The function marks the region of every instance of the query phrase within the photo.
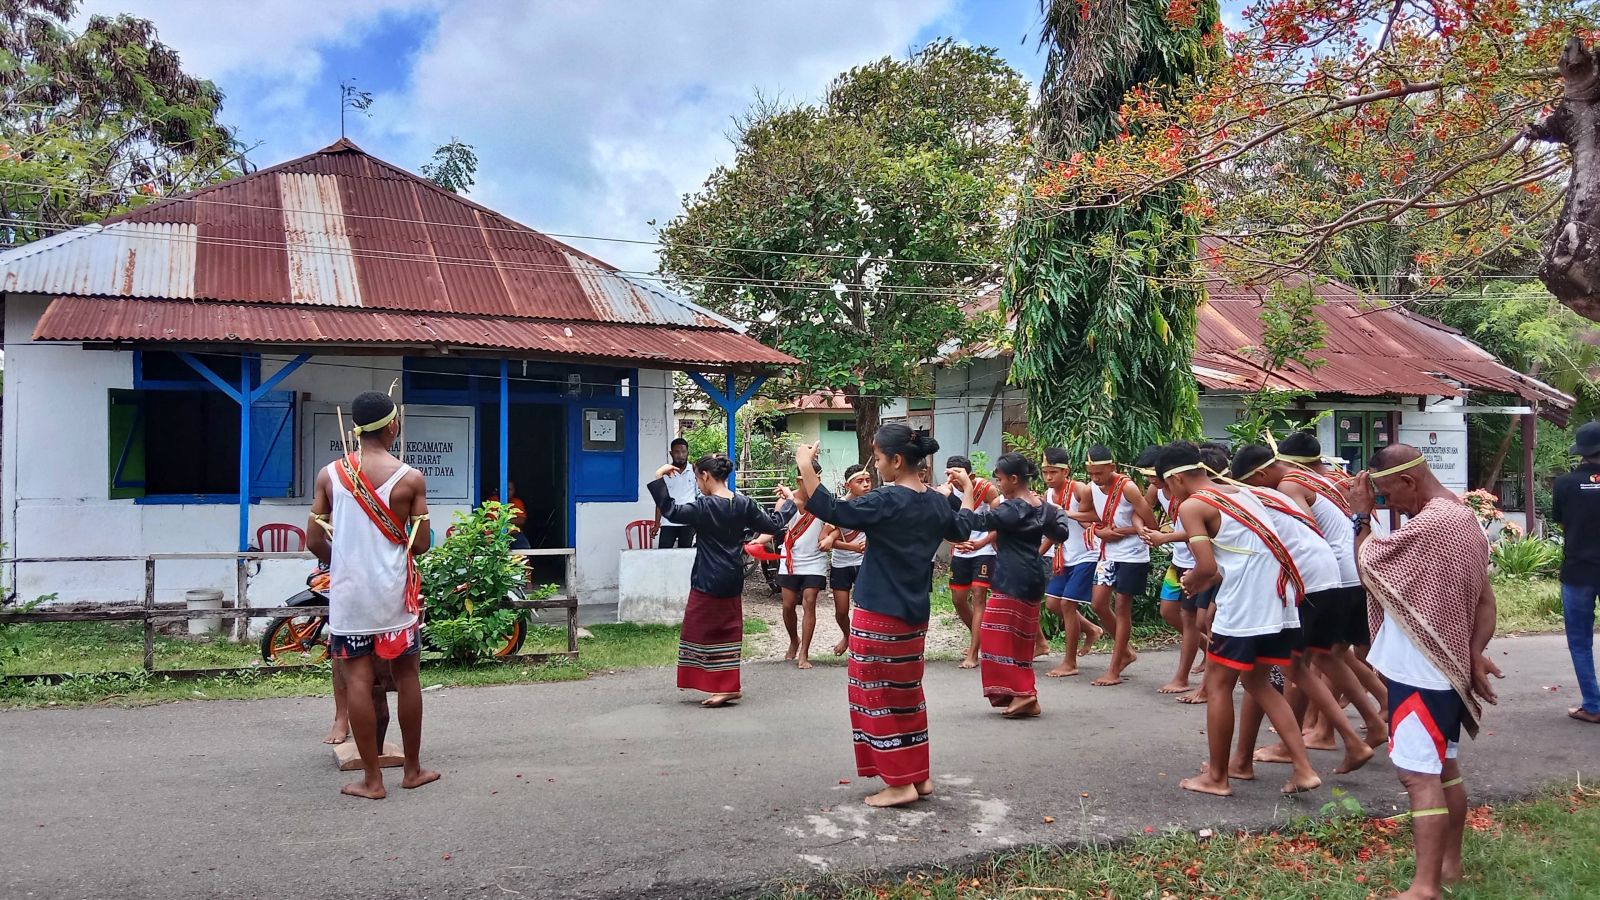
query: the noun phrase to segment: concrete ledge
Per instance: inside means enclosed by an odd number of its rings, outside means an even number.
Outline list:
[[[622,622],[676,624],[681,622],[689,590],[691,573],[696,551],[692,549],[650,550],[624,551],[620,554],[617,621]]]

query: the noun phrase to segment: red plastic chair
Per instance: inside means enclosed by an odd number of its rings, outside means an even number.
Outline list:
[[[257,543],[263,552],[300,552],[306,550],[306,536],[303,530],[295,525],[284,523],[273,523],[262,526],[257,532]]]
[[[642,549],[649,549],[655,546],[655,539],[658,532],[658,525],[652,520],[636,520],[627,524],[625,531],[627,546],[629,550]]]

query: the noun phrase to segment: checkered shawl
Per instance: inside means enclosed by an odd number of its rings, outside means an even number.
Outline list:
[[[1471,643],[1476,607],[1488,575],[1488,545],[1474,514],[1458,501],[1437,497],[1390,535],[1368,538],[1357,554],[1362,581],[1370,595],[1369,614],[1371,633],[1376,634],[1386,615],[1392,617],[1419,651],[1448,678],[1469,711],[1464,727],[1475,738],[1483,709],[1471,689],[1473,663]]]

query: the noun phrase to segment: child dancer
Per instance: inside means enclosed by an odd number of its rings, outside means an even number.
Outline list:
[[[786,501],[777,512],[788,524],[783,540],[778,582],[782,593],[783,620],[791,643],[784,659],[796,659],[798,669],[808,670],[814,667],[809,659],[810,648],[816,625],[816,601],[825,585],[829,562],[828,555],[820,545],[824,523],[795,502],[793,493],[780,485],[777,493]],[[803,622],[797,623],[797,605],[803,606]],[[820,475],[820,462],[813,459],[812,464]]]
[[[1140,527],[1153,528],[1156,524],[1149,506],[1137,485],[1121,473],[1110,450],[1101,444],[1089,449],[1087,467],[1090,478],[1091,504],[1083,511],[1097,514],[1100,523],[1093,529],[1099,548],[1099,565],[1096,571],[1093,607],[1102,623],[1114,628],[1115,644],[1110,664],[1105,675],[1091,683],[1097,687],[1122,684],[1122,672],[1138,658],[1131,648],[1132,609],[1133,597],[1143,593],[1149,572],[1150,549],[1139,537]]]
[[[969,629],[970,643],[959,668],[968,669],[977,667],[980,638],[980,625],[996,562],[996,550],[993,536],[981,530],[974,530],[967,540],[953,544],[950,563],[950,590],[955,611]],[[965,456],[950,456],[945,464],[947,472],[959,471],[966,477],[958,484],[954,477],[947,476],[960,492],[960,500],[965,501],[968,493],[975,495],[977,508],[987,508],[1000,502],[1000,494],[989,481],[974,476],[970,459]]]
[[[1065,539],[1059,542],[1046,539],[1040,551],[1050,558],[1053,575],[1046,589],[1045,606],[1062,620],[1065,630],[1065,654],[1063,663],[1046,673],[1047,677],[1072,677],[1079,674],[1077,657],[1091,648],[1103,634],[1103,630],[1083,616],[1081,609],[1092,602],[1094,571],[1098,564],[1098,553],[1092,537],[1085,528],[1098,522],[1097,514],[1083,511],[1090,504],[1089,485],[1071,478],[1069,455],[1063,448],[1046,448],[1044,455],[1043,478],[1047,485],[1046,500],[1060,509],[1067,530]]]
[[[848,692],[858,773],[865,777],[881,777],[888,786],[865,800],[874,807],[904,806],[932,793],[926,704],[922,686],[924,637],[928,618],[933,556],[943,540],[959,541],[967,537],[947,496],[931,489],[918,473],[919,463],[938,450],[937,441],[898,422],[883,425],[874,436],[874,462],[883,486],[860,497],[841,502],[828,492],[811,466],[818,446],[806,445],[796,451],[802,479],[797,498],[814,516],[841,528],[865,531],[868,541],[857,586],[851,624]]]
[[[983,503],[967,472],[954,466],[947,473],[961,488],[965,498],[960,520],[974,530],[996,534],[998,548],[993,590],[981,621],[981,673],[985,697],[1008,718],[1035,717],[1041,713],[1032,663],[1039,629],[1039,610],[1050,575],[1050,566],[1038,552],[1042,541],[1064,541],[1069,537],[1058,507],[1047,503],[1032,491],[1030,482],[1038,474],[1032,463],[1017,453],[1006,453],[996,462],[995,480],[1004,501],[991,507]]]
[[[833,650],[835,656],[844,654],[848,649],[850,605],[851,595],[858,576],[866,541],[863,532],[843,529],[826,524],[820,544],[822,549],[830,552],[830,568],[829,583],[834,599],[836,621],[841,631],[841,638]],[[844,483],[847,499],[863,496],[871,489],[871,476],[861,464],[853,464],[846,470]]]
[[[1229,755],[1234,729],[1233,691],[1240,681],[1283,737],[1285,745],[1294,758],[1294,772],[1282,792],[1296,793],[1316,788],[1322,783],[1311,767],[1293,715],[1286,701],[1271,687],[1267,666],[1289,664],[1293,650],[1292,635],[1284,634],[1285,610],[1303,595],[1304,584],[1291,556],[1269,523],[1263,504],[1247,491],[1224,486],[1212,480],[1201,462],[1197,446],[1179,441],[1164,449],[1156,467],[1168,490],[1187,497],[1177,510],[1195,557],[1195,566],[1184,576],[1183,589],[1196,594],[1221,579],[1214,630],[1206,669],[1208,762],[1201,774],[1181,781],[1183,789],[1222,796],[1230,796]]]
[[[743,635],[742,592],[744,577],[744,536],[747,530],[766,537],[778,532],[781,526],[745,494],[734,494],[726,484],[733,465],[726,457],[707,455],[694,463],[700,496],[682,505],[674,502],[664,478],[677,470],[671,463],[662,467],[647,488],[664,518],[696,529],[695,561],[691,574],[690,591],[681,631],[677,670],[677,687],[709,693],[703,707],[722,707],[741,699],[740,662]]]

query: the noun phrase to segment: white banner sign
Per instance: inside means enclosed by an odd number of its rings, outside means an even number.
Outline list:
[[[472,477],[474,469],[473,410],[468,407],[411,406],[406,408],[403,426],[404,458],[407,463],[421,472],[427,480],[428,500],[435,505],[470,504],[472,497]],[[310,481],[314,474],[340,456],[341,446],[338,416],[330,409],[307,409],[312,423],[307,496],[311,496]],[[398,446],[391,451],[400,455]],[[348,412],[344,424],[349,425]]]
[[[1467,434],[1463,424],[1449,430],[1419,426],[1408,426],[1402,423],[1399,433],[1399,442],[1417,447],[1438,479],[1446,487],[1456,491],[1465,491],[1468,485],[1467,448]]]

